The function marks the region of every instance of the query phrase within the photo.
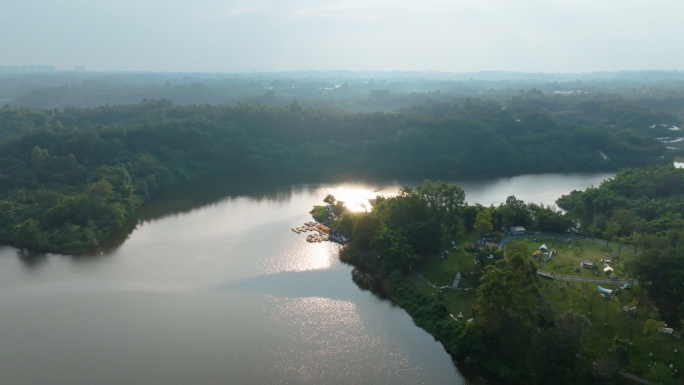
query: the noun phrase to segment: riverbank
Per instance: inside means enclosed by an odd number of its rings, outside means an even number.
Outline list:
[[[351,221],[353,245],[341,253],[342,260],[369,271],[378,279],[389,296],[412,316],[416,325],[431,333],[453,357],[475,359],[502,379],[523,384],[544,383],[552,379],[567,383],[598,383],[621,378],[620,369],[649,378],[657,377],[660,366],[669,365],[672,377],[677,377],[678,352],[681,348],[677,331],[665,326],[655,302],[645,295],[646,289],[632,278],[635,256],[620,245],[559,234],[537,233],[533,236],[505,239],[499,243],[497,234],[481,236],[503,225],[491,223],[495,214],[498,218],[513,217],[515,210],[529,210],[545,218],[541,225],[561,233],[574,223],[562,212],[534,204],[528,205],[511,196],[499,207],[458,205],[459,186],[427,182],[415,189],[404,188],[395,197],[378,197],[371,212],[342,215],[342,221]],[[529,344],[529,349],[517,353],[514,347],[522,343]],[[596,370],[592,369],[595,362],[602,362]],[[561,374],[555,369],[549,367],[564,367]],[[568,348],[554,349],[559,343]]]
[[[632,313],[622,309],[635,309],[647,313],[654,304],[641,292],[643,288],[635,284],[631,279],[623,280],[602,279],[597,285],[593,273],[582,279],[582,273],[589,273],[597,270],[574,270],[576,256],[570,248],[582,248],[580,258],[597,259],[606,255],[605,241],[584,239],[577,237],[548,237],[538,234],[536,242],[533,236],[529,243],[538,246],[543,242],[560,252],[551,263],[542,263],[549,270],[558,275],[551,279],[542,278],[539,293],[559,314],[568,310],[575,310],[586,316],[594,326],[584,338],[587,356],[592,360],[599,360],[617,335],[629,336],[632,342],[629,363],[624,369],[623,376],[636,378],[642,381],[655,361],[674,365],[680,360],[677,351],[681,349],[681,343],[667,334],[653,332],[646,334],[641,323],[634,318]],[[449,314],[463,314],[461,322],[475,316],[472,311],[476,296],[477,282],[481,274],[471,254],[461,250],[452,250],[443,258],[438,255],[430,257],[418,264],[414,273],[402,279],[413,290],[422,294],[422,298],[428,302],[443,303]],[[632,288],[610,298],[600,298],[596,285],[614,289],[622,286],[626,282],[631,282]],[[448,283],[457,273],[471,280],[460,283],[458,290],[454,290]],[[447,342],[438,334],[434,334],[428,323],[415,322],[417,326],[424,327],[447,347]],[[499,376],[501,362],[486,368]],[[465,353],[456,348],[448,352],[462,358]],[[422,316],[413,312],[399,300],[399,304],[414,317]],[[622,256],[628,260],[634,255],[623,249]],[[616,253],[617,246],[611,244],[608,254]],[[516,241],[524,240],[519,237],[509,238]],[[503,377],[511,382],[515,379]],[[530,251],[536,250],[530,244]],[[623,260],[618,266],[625,265]],[[508,376],[505,370],[502,375]],[[565,241],[573,238],[573,242]]]
[[[362,252],[353,248],[348,248],[340,252],[340,260],[353,266],[369,274],[380,284],[376,286],[376,290],[382,290],[384,296],[406,311],[412,318],[415,325],[423,329],[432,335],[454,359],[484,370],[498,379],[511,384],[538,384],[540,379],[528,373],[512,368],[507,364],[493,356],[480,351],[464,349],[464,339],[466,338],[467,316],[460,321],[451,316],[459,313],[452,313],[450,303],[446,296],[452,297],[454,293],[474,299],[475,291],[464,291],[442,292],[439,288],[433,291],[417,289],[411,279],[398,274],[393,274],[388,277],[379,273],[371,261],[376,257],[371,253]]]

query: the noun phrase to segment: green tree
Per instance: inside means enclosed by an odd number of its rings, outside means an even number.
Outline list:
[[[579,366],[578,356],[582,353],[584,348],[582,342],[585,335],[591,328],[590,322],[583,316],[571,311],[567,311],[557,318],[555,322],[555,327],[542,331],[536,335],[532,343],[532,365],[536,373],[540,374],[548,381],[559,384],[570,383],[583,371]]]
[[[48,159],[49,155],[48,151],[45,149],[41,149],[41,148],[37,146],[32,150],[31,157],[31,163],[35,166],[36,166],[42,163],[46,160]]]
[[[608,352],[615,360],[621,367],[628,365],[629,361],[630,353],[632,348],[632,344],[630,340],[621,338],[620,339],[616,334],[613,339],[613,343],[608,350]]]
[[[416,262],[418,258],[414,251],[413,247],[409,245],[405,237],[399,232],[393,231],[386,227],[382,227],[376,234],[371,241],[371,246],[378,255],[378,258],[381,264],[387,271],[400,270],[406,271]]]
[[[356,216],[351,236],[354,243],[360,250],[367,250],[371,248],[371,242],[375,233],[380,227],[380,222],[373,211],[370,213],[361,213]]]
[[[47,239],[45,233],[40,229],[40,224],[37,220],[29,218],[16,227],[14,234],[14,241],[17,246],[21,248],[27,248],[36,250],[40,250],[45,246]]]
[[[606,221],[605,228],[602,234],[606,241],[606,249],[608,249],[609,243],[609,242],[615,235],[619,233],[620,229],[620,225],[617,222],[613,221]]]
[[[447,230],[451,231],[458,220],[458,216],[465,204],[465,193],[462,188],[454,184],[448,184],[439,180],[433,184],[430,180],[424,180],[422,184],[413,191],[418,195],[426,202],[428,207],[433,213],[437,217],[441,220]]]
[[[487,210],[486,210],[477,214],[474,226],[475,231],[478,233],[478,236],[482,236],[487,233],[492,232],[493,228],[491,213]]]

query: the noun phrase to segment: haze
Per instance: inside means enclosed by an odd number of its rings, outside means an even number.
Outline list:
[[[684,2],[672,0],[625,1],[607,0],[552,1],[524,0],[515,2],[499,0],[465,1],[426,0],[417,1],[363,0],[331,1],[294,0],[280,1],[214,1],[107,0],[97,1],[1,0],[0,33],[4,38],[0,65],[55,65],[59,70],[81,65],[92,71],[174,71],[219,72],[316,70],[403,70],[461,72],[488,70],[542,72],[573,72],[651,69],[658,70],[684,69],[684,51],[678,48],[684,33]]]

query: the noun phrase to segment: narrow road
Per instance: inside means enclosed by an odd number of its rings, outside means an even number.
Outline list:
[[[460,279],[460,273],[457,274],[458,279],[459,280],[455,279],[454,284],[453,286],[438,286],[429,281],[429,280],[420,273],[419,272],[414,270],[413,274],[424,282],[431,287],[435,289],[443,289],[464,290],[472,290],[472,288],[458,288],[457,286]]]
[[[574,282],[595,283],[611,284],[615,284],[624,285],[622,284],[638,285],[638,280],[622,280],[618,279],[598,278],[587,278],[572,276],[553,275],[554,273],[547,272],[539,270],[538,269],[537,273],[542,276],[546,278],[552,278],[558,280]]]

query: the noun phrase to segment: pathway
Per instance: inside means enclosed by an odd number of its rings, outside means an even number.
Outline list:
[[[452,285],[453,288],[457,288],[460,280],[461,278],[461,274],[462,273],[458,272],[454,279],[454,281]]]
[[[635,280],[622,280],[618,279],[596,278],[587,278],[572,276],[553,275],[554,273],[547,272],[539,270],[536,272],[543,277],[548,278],[552,278],[558,280],[576,282],[594,283],[613,284],[618,284],[622,285],[624,284],[637,285],[639,281]]]
[[[457,286],[460,280],[461,275],[459,271],[457,274],[453,284],[450,286],[438,286],[429,281],[429,280],[420,273],[419,272],[414,270],[413,274],[424,282],[431,287],[435,289],[443,289],[466,290],[471,290],[474,288],[458,288]]]

